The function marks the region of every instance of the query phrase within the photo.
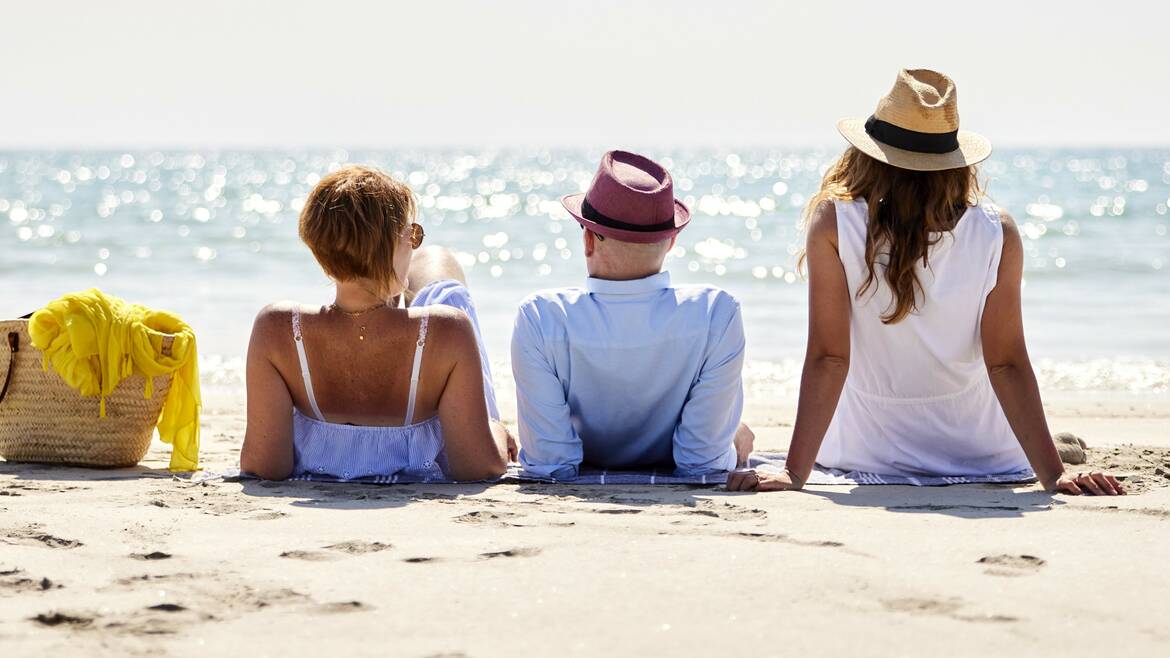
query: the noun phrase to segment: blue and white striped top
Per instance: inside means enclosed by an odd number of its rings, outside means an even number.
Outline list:
[[[359,426],[327,422],[316,403],[301,331],[299,314],[294,310],[292,318],[293,332],[306,393],[315,418],[294,409],[293,416],[294,475],[328,475],[346,480],[374,476],[407,476],[414,479],[443,479],[447,466],[442,434],[438,416],[413,423],[415,400],[429,317],[423,314],[415,350],[405,424],[401,426]],[[439,303],[462,309],[471,317],[479,344],[485,380],[485,395],[490,417],[499,419],[487,360],[470,296],[465,287],[456,281],[439,281],[429,285],[419,292],[411,305],[422,306]]]

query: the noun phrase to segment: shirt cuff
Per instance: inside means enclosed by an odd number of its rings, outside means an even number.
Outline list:
[[[578,476],[578,468],[574,465],[541,465],[524,463],[522,468],[521,475],[533,477],[539,479],[561,481],[575,480]]]
[[[738,460],[738,456],[734,445],[731,445],[722,459],[718,460],[710,467],[677,467],[674,474],[679,477],[691,477],[731,471],[736,469]]]

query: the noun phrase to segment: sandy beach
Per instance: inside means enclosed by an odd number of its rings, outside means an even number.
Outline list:
[[[242,650],[251,655],[302,655],[326,651],[357,655],[447,656],[570,655],[827,655],[860,652],[888,655],[1033,655],[1068,650],[1153,655],[1170,645],[1165,613],[1170,601],[1170,406],[1165,398],[1076,394],[1049,402],[1052,429],[1078,433],[1090,443],[1090,464],[1123,473],[1133,494],[1122,498],[1052,497],[1037,486],[813,487],[799,494],[734,495],[714,487],[527,485],[364,485],[213,481],[195,485],[164,470],[169,450],[158,442],[138,469],[99,471],[0,462],[0,644],[4,655],[205,655]],[[244,428],[242,395],[212,389],[206,397],[203,456],[212,472],[234,465]],[[759,449],[785,448],[795,403],[749,397],[747,420],[759,428]]]

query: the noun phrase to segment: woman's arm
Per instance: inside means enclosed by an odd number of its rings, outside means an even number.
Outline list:
[[[464,312],[453,309],[448,313],[434,313],[431,317],[431,326],[442,331],[445,356],[453,362],[438,404],[439,417],[442,430],[450,477],[457,480],[480,480],[498,477],[506,471],[508,452],[506,433],[492,430],[489,423],[478,344],[471,321]]]
[[[294,463],[292,436],[292,400],[286,384],[270,359],[271,349],[291,336],[286,313],[267,307],[256,317],[248,349],[246,367],[247,422],[245,437],[240,456],[240,469],[268,480],[283,480],[291,475]]]
[[[838,252],[837,224],[835,208],[831,202],[824,202],[818,207],[811,220],[806,244],[809,290],[809,318],[808,343],[801,381],[797,414],[784,472],[777,474],[747,470],[731,473],[727,483],[728,490],[749,490],[766,491],[800,489],[812,471],[822,441],[834,414],[849,368],[850,346],[849,324],[851,309],[847,279]]]
[[[981,324],[983,353],[991,384],[1007,419],[1037,477],[1047,490],[1075,494],[1084,493],[1116,495],[1124,492],[1114,477],[1100,473],[1070,477],[1066,475],[1048,428],[1035,375],[1026,349],[1022,318],[1021,291],[1023,267],[1023,250],[1021,238],[1012,218],[1006,213],[1001,213],[1004,239],[996,286],[987,296]]]

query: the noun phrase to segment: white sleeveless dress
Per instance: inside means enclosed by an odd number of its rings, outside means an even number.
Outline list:
[[[969,207],[952,232],[946,233],[929,253],[929,269],[919,264],[917,274],[924,290],[917,311],[896,324],[884,325],[880,318],[891,306],[891,291],[878,274],[878,284],[857,297],[867,274],[865,257],[868,211],[865,201],[836,201],[839,250],[852,300],[850,367],[841,397],[816,461],[825,467],[895,475],[967,475],[1009,473],[1028,469],[1028,463],[991,388],[982,353],[980,324],[987,295],[995,287],[1004,238],[997,211],[991,206]]]

